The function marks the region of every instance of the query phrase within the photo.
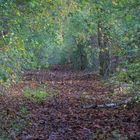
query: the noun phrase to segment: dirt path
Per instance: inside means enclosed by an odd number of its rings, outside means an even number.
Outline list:
[[[26,73],[24,77],[24,81],[22,81],[12,87],[10,94],[0,97],[0,125],[0,132],[4,132],[0,135],[5,135],[9,136],[9,139],[34,140],[127,140],[131,139],[135,140],[139,140],[140,136],[140,115],[139,109],[135,107],[130,109],[123,107],[116,109],[109,109],[105,108],[101,109],[83,109],[82,106],[84,105],[97,104],[101,104],[124,100],[128,98],[128,95],[121,93],[114,94],[114,91],[112,87],[106,86],[103,83],[100,79],[99,76],[93,73],[80,72],[56,71],[31,71]],[[23,88],[28,87],[34,89],[42,85],[47,85],[50,92],[53,96],[43,101],[44,102],[37,103],[24,97],[23,92]]]

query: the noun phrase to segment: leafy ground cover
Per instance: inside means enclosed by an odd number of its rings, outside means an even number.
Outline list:
[[[34,88],[36,89],[29,88],[25,88],[23,92],[23,93],[25,97],[38,102],[41,102],[46,99],[49,95],[47,92],[48,91],[43,90],[45,89],[39,88]]]
[[[97,104],[102,104],[114,102],[118,102],[126,99],[130,97],[130,95],[122,93],[124,92],[119,90],[116,94],[116,89],[113,87],[105,85],[98,75],[93,73],[86,72],[82,72],[62,71],[57,70],[45,71],[41,70],[39,71],[29,71],[25,73],[23,80],[16,84],[11,87],[8,92],[0,97],[0,139],[5,140],[11,139],[18,140],[132,140],[139,140],[140,136],[140,115],[139,106],[134,106],[127,107],[123,106],[117,109],[111,108],[99,108],[84,109],[82,106],[84,105]],[[39,102],[33,99],[39,99]]]

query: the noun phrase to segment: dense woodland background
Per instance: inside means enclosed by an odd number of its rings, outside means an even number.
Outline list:
[[[138,140],[140,135],[138,123],[140,123],[137,105],[140,101],[140,0],[0,0],[0,140],[2,131],[3,139],[10,138],[17,140],[31,140],[38,139],[42,136],[46,140],[59,140],[60,135],[60,140],[69,138],[80,140],[92,140],[95,138],[103,140],[113,135],[113,139],[119,140],[130,139],[134,139]],[[49,101],[44,100],[48,94],[46,96],[46,87],[56,93],[59,91],[60,95]],[[134,104],[134,109],[127,110],[127,103]],[[40,123],[44,119],[49,124],[50,128],[46,125]],[[33,102],[32,97],[37,98],[37,104]],[[95,130],[96,138],[91,135]],[[28,99],[22,97],[24,92]],[[84,110],[82,108],[87,109],[91,108],[96,110]],[[62,133],[60,129],[64,131],[65,135],[61,135]],[[77,107],[81,107],[77,114]],[[97,110],[103,107],[103,111]],[[113,110],[109,110],[105,108],[113,108]],[[37,130],[43,128],[42,132]],[[21,121],[18,126],[15,124]],[[127,137],[119,138],[124,135]],[[123,109],[117,109],[123,106]],[[39,88],[34,90],[38,85]],[[117,91],[114,87],[118,87]],[[79,121],[81,126],[79,128]],[[68,129],[66,130],[68,123]]]
[[[7,83],[18,80],[19,76],[23,71],[31,69],[45,69],[54,64],[69,64],[73,68],[77,70],[87,70],[99,72],[104,78],[108,78],[110,76],[115,75],[118,81],[129,83],[137,89],[140,84],[140,11],[140,4],[139,0],[103,0],[99,1],[95,0],[53,0],[0,0],[0,76],[0,84]]]

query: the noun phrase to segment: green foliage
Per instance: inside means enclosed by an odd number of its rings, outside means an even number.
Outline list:
[[[117,79],[122,82],[127,82],[128,80],[128,74],[125,70],[120,72],[119,72],[117,76]]]
[[[0,140],[10,140],[10,138],[9,138],[5,135],[0,135]]]
[[[15,81],[16,79],[17,74],[23,69],[38,68],[43,67],[43,68],[48,66],[47,59],[47,55],[46,51],[44,47],[46,45],[46,41],[43,41],[45,37],[44,32],[44,30],[40,32],[40,26],[45,26],[46,23],[42,24],[38,24],[42,17],[36,16],[31,15],[33,14],[29,14],[27,13],[33,10],[34,10],[34,6],[28,7],[28,4],[35,5],[35,1],[34,0],[30,1],[23,1],[21,2],[17,0],[18,1],[9,1],[7,0],[7,2],[3,2],[1,6],[0,7],[1,14],[0,15],[1,20],[0,21],[1,22],[0,27],[1,34],[0,35],[0,65],[1,69],[0,74],[0,81],[3,82],[12,81],[10,80]],[[34,19],[37,22],[33,22]],[[24,8],[20,7],[23,6]]]
[[[24,90],[24,95],[25,97],[30,99],[34,101],[41,102],[46,99],[46,98],[50,96],[48,92],[46,91],[44,90],[46,89],[40,88],[35,89],[27,88],[25,89]]]
[[[23,131],[27,124],[25,123],[27,123],[26,120],[20,120],[16,119],[12,121],[11,122],[11,134],[12,136],[12,132],[16,137],[18,135]]]
[[[139,52],[140,36],[140,14],[139,9],[140,11],[139,1],[135,0],[118,0],[108,1],[104,0],[100,1],[87,0],[70,0],[72,1],[64,0],[65,1],[58,0],[54,1],[50,0],[22,0],[24,1],[16,0],[1,0],[0,3],[0,84],[7,82],[8,83],[17,81],[20,72],[29,69],[44,69],[48,68],[49,64],[59,64],[72,63],[75,68],[82,69],[94,67],[94,69],[99,70],[99,54],[101,50],[98,45],[98,29],[98,23],[102,22],[102,31],[106,40],[110,56],[116,55],[122,58],[122,62],[126,61],[125,65],[120,65],[121,69],[127,69],[126,72],[122,71],[118,74],[118,80],[126,82],[133,82],[137,88],[140,82],[139,76],[140,70]],[[90,38],[93,36],[97,37],[97,43]]]
[[[21,114],[26,115],[30,113],[28,110],[29,109],[25,106],[22,106],[20,110]]]

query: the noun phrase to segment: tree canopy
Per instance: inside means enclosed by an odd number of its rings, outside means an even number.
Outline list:
[[[139,83],[139,56],[140,20],[140,2],[137,0],[104,0],[100,1],[94,0],[52,0],[22,0],[24,1],[16,0],[0,0],[0,31],[1,29],[0,38],[0,79],[1,82],[11,81],[17,77],[21,71],[28,69],[35,69],[46,68],[52,64],[62,64],[71,63],[75,69],[92,69],[93,71],[100,70],[100,74],[104,77],[109,76],[118,66],[127,69],[127,75],[126,79],[130,79],[134,82]],[[112,62],[119,63],[117,66]],[[114,58],[120,59],[118,61]]]

